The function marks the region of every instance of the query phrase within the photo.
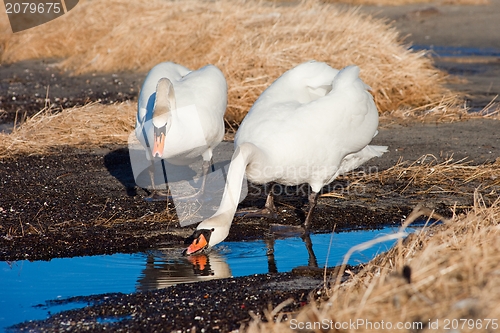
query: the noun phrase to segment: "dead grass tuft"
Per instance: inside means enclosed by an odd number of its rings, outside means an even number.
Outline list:
[[[380,120],[384,125],[395,123],[400,124],[416,122],[454,122],[475,117],[488,117],[495,118],[498,111],[494,110],[494,103],[490,103],[479,113],[475,115],[468,112],[468,108],[464,105],[461,107],[456,103],[461,97],[457,95],[444,95],[441,99],[419,106],[420,107],[408,108],[402,107],[398,109],[386,112],[381,115]]]
[[[456,161],[451,157],[442,162],[438,162],[438,158],[433,155],[425,155],[413,162],[405,161],[399,161],[395,166],[377,173],[364,175],[357,181],[366,182],[380,182],[383,184],[387,182],[400,182],[405,185],[399,188],[400,193],[404,193],[411,185],[422,189],[418,194],[427,194],[430,192],[437,192],[460,193],[461,187],[470,183],[481,184],[480,191],[494,190],[500,186],[500,158],[491,163],[486,163],[479,165],[472,165],[470,161],[463,159]]]
[[[227,117],[229,121],[240,121],[261,92],[286,70],[306,60],[315,59],[339,68],[352,64],[360,65],[362,79],[372,87],[376,103],[382,113],[403,108],[410,110],[446,98],[458,105],[460,99],[442,86],[446,76],[433,67],[432,60],[422,52],[412,52],[402,43],[397,31],[382,20],[361,14],[356,10],[342,10],[333,5],[306,0],[300,4],[278,5],[264,2],[246,1],[210,1],[193,0],[181,1],[145,0],[131,1],[119,0],[97,1],[82,1],[67,15],[39,27],[15,34],[9,33],[5,23],[0,35],[1,61],[6,63],[35,58],[61,58],[60,68],[71,70],[75,74],[91,72],[134,71],[146,72],[158,62],[171,60],[192,68],[198,68],[208,63],[216,64],[225,73],[229,87],[229,103]]]
[[[132,103],[127,102],[113,105],[104,105],[97,103],[88,104],[82,107],[76,107],[53,113],[50,107],[42,110],[37,114],[27,120],[19,127],[9,134],[0,133],[0,158],[10,157],[19,154],[45,153],[49,147],[66,146],[97,146],[105,144],[126,144],[128,136],[133,129],[136,105]]]
[[[328,290],[329,297],[319,303],[309,305],[293,317],[295,321],[303,323],[331,323],[339,325],[360,319],[378,326],[382,323],[395,325],[387,331],[414,332],[447,331],[445,325],[461,332],[489,332],[494,331],[500,317],[498,302],[500,295],[500,272],[498,265],[500,258],[500,197],[490,206],[486,206],[481,197],[476,193],[473,207],[467,214],[457,215],[432,228],[426,228],[402,241],[386,254],[381,255],[370,262],[360,273],[351,276],[349,280]],[[252,333],[257,332],[291,332],[290,322],[263,322],[255,318],[247,331]],[[359,332],[380,331],[364,323],[354,328],[348,326],[341,332]],[[397,322],[409,326],[404,329],[396,329]],[[420,215],[422,211],[414,211],[413,215]],[[318,332],[322,330],[316,329],[307,331]],[[439,329],[433,327],[437,321]]]

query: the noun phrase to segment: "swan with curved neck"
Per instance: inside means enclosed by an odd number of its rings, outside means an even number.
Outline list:
[[[388,147],[368,145],[377,132],[378,122],[378,111],[366,84],[359,77],[359,67],[349,66],[340,71],[332,68],[324,63],[312,61],[301,64],[286,72],[261,94],[241,124],[235,137],[235,150],[229,168],[224,192],[220,206],[213,216],[201,222],[194,233],[189,239],[191,243],[184,253],[191,254],[213,246],[223,241],[228,235],[239,200],[243,181],[247,179],[254,183],[260,184],[275,182],[286,185],[310,184],[309,209],[304,225],[306,231],[310,226],[313,212],[320,189],[331,182],[339,175],[354,169],[371,158],[382,155]]]
[[[203,192],[206,176],[210,167],[214,148],[222,141],[224,134],[224,123],[223,119],[227,104],[227,84],[224,76],[218,68],[212,65],[208,65],[193,71],[173,62],[164,62],[153,67],[146,77],[141,90],[138,102],[138,108],[135,131],[136,137],[147,150],[146,157],[152,164],[149,170],[153,191],[148,200],[165,200],[167,196],[159,193],[154,189],[154,160],[163,159],[173,164],[186,165],[192,162],[201,155],[203,159],[203,182],[199,192]]]
[[[176,110],[175,94],[172,82],[168,78],[164,77],[159,80],[156,89],[155,102],[153,110],[152,123],[154,139],[154,144],[151,156],[160,158],[163,156],[165,147],[165,139],[167,131],[167,124],[170,124],[172,110]]]

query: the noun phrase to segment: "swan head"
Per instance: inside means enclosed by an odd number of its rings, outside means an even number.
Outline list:
[[[165,141],[169,119],[171,116],[171,111],[175,109],[175,96],[173,84],[168,78],[161,78],[157,84],[155,96],[155,101],[153,109],[152,125],[153,125],[154,144],[152,153],[153,157],[162,157],[165,145]]]
[[[188,255],[195,254],[207,250],[223,241],[228,236],[232,218],[227,221],[225,214],[221,214],[212,217],[200,223],[192,235],[185,240],[185,243],[190,245],[183,251],[183,254]]]
[[[183,252],[184,255],[191,255],[197,253],[202,252],[209,248],[209,244],[213,229],[196,229],[191,236],[190,236],[185,240],[185,244],[190,244]]]
[[[162,127],[157,127],[153,125],[154,137],[154,142],[153,151],[152,153],[153,157],[157,157],[161,158],[163,154],[165,144],[166,130],[166,125],[160,126]]]

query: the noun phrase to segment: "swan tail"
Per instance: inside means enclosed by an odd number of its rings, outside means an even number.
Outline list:
[[[357,152],[348,155],[343,159],[339,169],[339,174],[344,174],[358,167],[367,161],[374,157],[379,157],[389,150],[387,146],[380,146],[368,145],[361,150]]]
[[[361,151],[366,151],[367,154],[372,155],[368,158],[377,157],[381,157],[384,153],[388,152],[388,146],[382,146],[368,145]]]

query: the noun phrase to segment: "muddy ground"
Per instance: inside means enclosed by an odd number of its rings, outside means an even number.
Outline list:
[[[49,260],[53,258],[122,252],[129,253],[174,245],[182,249],[184,239],[193,228],[178,228],[172,204],[144,202],[147,191],[135,185],[131,169],[128,148],[117,145],[88,149],[62,148],[45,155],[20,156],[0,161],[0,260]],[[225,332],[238,329],[250,319],[249,311],[259,314],[271,304],[275,306],[290,297],[295,300],[285,309],[290,312],[306,304],[314,287],[321,283],[321,279],[298,270],[287,274],[271,274],[174,286],[166,289],[128,294],[99,295],[81,298],[90,305],[83,309],[64,312],[48,319],[19,325],[19,330],[57,331],[61,328],[71,328],[75,331],[91,330],[186,331],[190,329]],[[145,73],[98,74],[74,77],[59,71],[51,59],[0,66],[1,80],[1,122],[6,129],[14,120],[33,115],[46,105],[48,96],[53,107],[68,107],[98,100],[106,104],[136,98]],[[446,216],[451,214],[451,208],[465,209],[472,204],[472,192],[482,184],[473,181],[461,186],[457,194],[433,191],[414,185],[407,187],[408,180],[396,179],[383,183],[369,183],[352,192],[342,192],[343,198],[320,197],[312,228],[317,232],[341,231],[356,228],[375,228],[383,225],[400,223],[417,204],[421,203]],[[396,164],[399,159],[411,162],[426,154],[433,154],[440,162],[451,156],[456,160],[467,158],[473,165],[491,162],[500,156],[500,120],[477,119],[453,123],[407,124],[403,125],[383,124],[373,144],[388,145],[390,151],[381,158],[370,161],[365,166],[383,170]],[[414,41],[424,45],[494,46],[486,36],[480,45],[477,39],[463,39],[463,44],[448,36],[458,10],[468,16],[473,10],[493,12],[500,8],[496,0],[488,7],[474,7],[438,6],[418,5],[398,7],[396,14],[393,7],[368,7],[364,9],[396,20],[396,26],[405,33],[415,32]],[[277,203],[280,216],[278,220],[259,218],[236,218],[228,240],[264,238],[269,231],[270,223],[300,225],[307,207],[307,197],[290,195],[278,197]],[[476,108],[484,107],[491,96],[500,92],[497,78],[490,74],[499,70],[499,62],[488,62],[489,70],[482,72],[462,72],[470,82],[457,85],[458,89],[470,93],[469,103]],[[255,207],[264,205],[265,196],[248,196],[240,207]],[[338,192],[352,181],[343,177],[329,186]],[[496,199],[500,189],[483,193],[486,201]],[[421,31],[428,26],[443,33],[434,36]],[[96,318],[123,318],[115,322],[98,323]],[[498,25],[496,15],[488,24]]]

